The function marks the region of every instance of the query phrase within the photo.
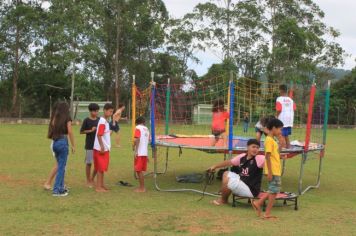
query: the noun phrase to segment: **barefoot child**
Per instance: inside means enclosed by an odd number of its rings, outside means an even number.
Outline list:
[[[89,187],[93,187],[95,175],[96,175],[96,171],[94,169],[92,175],[91,174],[91,168],[93,160],[93,150],[95,138],[96,130],[99,120],[98,113],[99,109],[99,105],[95,103],[90,103],[88,107],[89,113],[89,117],[88,117],[84,119],[80,130],[80,134],[86,134],[85,145],[85,152],[86,174],[87,186]]]
[[[229,117],[229,113],[225,110],[224,105],[224,101],[221,99],[217,99],[219,100],[215,100],[212,109],[212,125],[211,130],[212,128],[212,133],[214,136],[215,137],[213,142],[211,146],[215,146],[219,140],[220,136],[224,136],[225,130],[225,122]]]
[[[271,119],[267,125],[267,129],[269,130],[268,135],[265,141],[265,162],[264,171],[267,176],[268,182],[268,194],[264,196],[257,201],[252,201],[252,205],[257,212],[259,217],[261,213],[261,208],[264,202],[264,201],[268,199],[268,204],[265,212],[264,219],[268,219],[277,218],[271,215],[271,210],[273,206],[276,196],[280,192],[281,184],[281,165],[280,161],[279,148],[277,143],[274,138],[280,137],[281,131],[283,127],[283,123],[278,119],[274,118],[275,119]]]
[[[110,137],[111,133],[108,121],[112,115],[113,111],[113,106],[109,103],[105,103],[103,111],[104,115],[99,120],[97,128],[95,137],[93,154],[94,160],[94,167],[97,172],[97,177],[96,192],[107,192],[108,190],[104,184],[104,174],[108,169],[109,161],[110,157],[111,139]]]
[[[60,197],[67,196],[68,192],[64,185],[65,172],[69,150],[68,139],[69,138],[72,148],[72,153],[76,152],[75,151],[74,139],[72,129],[72,123],[69,112],[69,108],[68,104],[64,102],[60,102],[55,106],[55,110],[52,114],[50,121],[48,132],[48,138],[53,139],[53,150],[57,163],[57,172],[55,182],[53,189],[53,196]],[[52,173],[54,173],[56,169],[52,169]]]
[[[134,191],[137,192],[145,192],[146,190],[144,184],[144,179],[143,172],[147,170],[148,153],[149,135],[149,131],[147,127],[145,125],[145,118],[141,116],[136,119],[136,127],[134,137],[134,143],[133,147],[134,153],[134,167],[135,171],[137,174],[139,181],[140,186]]]

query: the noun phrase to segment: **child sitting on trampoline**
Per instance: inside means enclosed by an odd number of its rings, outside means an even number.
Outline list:
[[[225,126],[225,122],[229,117],[229,113],[225,110],[224,106],[224,102],[222,99],[218,99],[214,101],[212,109],[212,125],[211,130],[212,128],[212,133],[214,136],[214,141],[212,142],[212,146],[215,146],[219,140],[221,136],[222,136],[224,140]]]
[[[273,206],[275,199],[281,188],[281,167],[279,151],[278,143],[273,139],[280,136],[282,131],[283,126],[283,122],[278,119],[274,118],[267,123],[268,135],[264,144],[266,159],[264,169],[265,175],[267,175],[268,183],[268,194],[263,196],[257,201],[251,201],[252,206],[256,211],[258,216],[262,215],[261,214],[261,207],[268,198],[268,204],[266,208],[265,215],[262,217],[265,219],[273,219],[277,217],[271,215],[271,210]]]
[[[213,172],[217,169],[232,166],[231,171],[225,171],[223,175],[221,191],[221,197],[213,201],[213,204],[218,205],[227,204],[231,192],[236,195],[246,197],[252,198],[258,196],[260,190],[263,171],[264,161],[264,155],[258,155],[260,144],[258,140],[254,139],[250,139],[247,143],[247,152],[239,155],[230,160],[224,161],[209,168],[209,171]]]

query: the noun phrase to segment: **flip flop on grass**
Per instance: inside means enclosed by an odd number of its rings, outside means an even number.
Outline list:
[[[127,182],[123,181],[120,181],[116,184],[119,185],[127,187],[133,187],[133,185]]]

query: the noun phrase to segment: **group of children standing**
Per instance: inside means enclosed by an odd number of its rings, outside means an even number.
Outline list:
[[[262,117],[256,125],[255,129],[256,133],[256,142],[260,142],[263,133],[266,137],[264,143],[265,160],[263,169],[268,181],[268,195],[265,195],[257,201],[252,201],[252,205],[259,215],[261,214],[261,207],[264,203],[264,201],[268,199],[268,203],[264,217],[266,219],[275,218],[270,214],[277,194],[280,192],[281,186],[281,171],[280,150],[283,149],[290,148],[290,144],[288,136],[291,135],[294,119],[294,112],[296,109],[296,105],[291,97],[287,97],[287,87],[284,85],[280,85],[280,95],[276,100],[276,116],[272,116]],[[224,109],[224,105],[223,101],[219,99],[214,102],[212,110],[212,133],[214,137],[213,147],[219,142],[220,138],[224,141],[225,126],[225,122],[228,118],[228,112]],[[225,189],[231,188],[227,192],[235,190],[232,186],[242,185],[240,183],[240,178],[232,178],[233,174],[229,173],[229,175],[224,176],[226,179],[225,187],[222,188],[222,192],[226,191]],[[228,194],[213,202],[216,205],[226,203]],[[227,161],[209,169],[213,170],[217,167],[234,165],[234,162]],[[249,121],[247,112],[244,115],[244,132],[248,132],[246,125]],[[238,172],[242,177],[245,173]],[[253,143],[255,140],[248,140]],[[278,144],[276,141],[278,139]]]
[[[91,103],[88,107],[89,113],[89,117],[84,119],[80,130],[80,134],[86,134],[85,145],[85,159],[86,169],[85,169],[87,184],[90,188],[95,187],[95,192],[106,192],[109,190],[104,183],[104,174],[108,169],[110,159],[111,141],[111,136],[112,132],[119,133],[119,127],[118,123],[125,108],[123,105],[120,105],[115,114],[113,105],[109,103],[105,104],[103,108],[103,117],[98,117],[99,105],[95,103]],[[63,102],[59,102],[54,107],[51,117],[48,132],[48,138],[52,140],[52,150],[56,159],[57,164],[52,170],[49,177],[43,186],[47,190],[51,190],[51,183],[56,175],[55,183],[53,189],[53,196],[60,197],[67,196],[69,192],[64,183],[65,170],[69,151],[68,137],[71,144],[72,153],[76,152],[72,128],[72,122],[69,113],[69,107],[67,103]],[[143,173],[147,168],[149,133],[148,129],[145,125],[145,120],[143,116],[136,119],[136,127],[133,146],[134,154],[134,168],[139,178],[140,187],[135,190],[137,192],[145,192]],[[94,162],[94,170],[91,168]],[[116,146],[120,145],[116,141]],[[96,177],[96,183],[93,181]]]

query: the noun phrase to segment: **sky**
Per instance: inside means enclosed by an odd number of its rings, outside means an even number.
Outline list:
[[[344,49],[349,56],[345,58],[345,64],[339,68],[350,69],[356,66],[355,58],[356,56],[356,32],[355,28],[356,16],[355,9],[356,11],[356,1],[352,0],[314,0],[324,12],[325,14],[324,22],[329,26],[336,28],[341,33],[340,37],[336,40]],[[196,4],[201,3],[208,2],[208,0],[163,0],[165,3],[170,15],[174,17],[181,17],[185,14],[192,11],[192,10]],[[206,73],[208,68],[214,63],[218,63],[222,60],[208,49],[206,52],[197,52],[197,57],[201,60],[201,64],[195,64],[191,63],[189,67],[194,70],[200,75]]]

